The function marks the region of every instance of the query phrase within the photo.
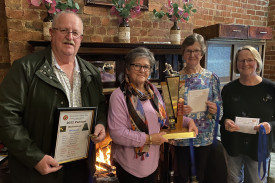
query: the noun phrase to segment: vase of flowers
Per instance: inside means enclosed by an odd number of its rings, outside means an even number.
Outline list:
[[[154,9],[153,12],[154,16],[160,19],[161,19],[165,16],[167,16],[168,19],[174,23],[174,24],[170,30],[170,40],[172,44],[180,44],[181,36],[180,32],[180,28],[178,26],[178,22],[180,21],[184,23],[185,23],[188,21],[189,21],[191,13],[195,13],[197,10],[193,8],[193,4],[189,3],[189,0],[183,0],[183,4],[182,9],[177,3],[173,3],[172,0],[168,0],[168,1],[167,5],[163,5],[160,11],[158,11]]]
[[[176,21],[174,21],[174,25],[171,27],[170,32],[170,38],[171,44],[180,44],[181,34],[180,28],[178,26],[178,22]]]
[[[50,40],[51,38],[49,31],[49,30],[52,26],[52,24],[53,18],[55,14],[61,11],[68,10],[75,12],[78,12],[80,8],[79,7],[78,3],[73,0],[28,0],[29,5],[32,6],[39,6],[43,5],[46,7],[47,11],[47,18],[46,16],[43,20],[43,34],[44,40]]]
[[[140,12],[141,7],[140,6],[141,2],[142,4],[142,0],[112,0],[112,3],[113,5],[110,12],[111,15],[116,15],[119,19],[119,23],[118,34],[119,42],[124,43],[130,43],[130,27],[128,23],[129,17],[133,18],[137,16]]]

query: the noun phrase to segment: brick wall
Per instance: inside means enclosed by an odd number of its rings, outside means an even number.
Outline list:
[[[192,32],[193,28],[219,23],[230,24],[237,24],[261,26],[274,26],[275,18],[274,0],[270,0],[270,8],[267,0],[192,0],[198,12],[192,16],[190,21],[185,24],[180,23],[179,25],[182,31],[182,40]],[[0,5],[0,25],[5,25],[0,27],[1,32],[0,39],[1,42],[0,49],[4,49],[5,54],[0,54],[0,63],[6,62],[11,63],[16,59],[21,57],[29,53],[31,49],[27,42],[29,40],[38,40],[42,39],[42,21],[46,16],[46,12],[44,7],[29,7],[26,0],[4,0]],[[110,15],[110,7],[104,7],[84,6],[84,0],[77,0],[81,8],[80,16],[82,17],[84,24],[84,42],[118,42],[117,32],[118,30],[118,21],[116,17]],[[166,19],[158,20],[153,17],[152,10],[160,8],[161,4],[167,3],[167,0],[149,0],[149,11],[143,11],[136,19],[130,19],[129,23],[131,28],[131,43],[143,41],[169,41],[169,31],[173,23]],[[266,52],[267,59],[265,76],[275,80],[275,75],[271,73],[275,68],[275,51],[274,41],[268,41],[268,46]],[[5,41],[6,35],[2,36],[3,31],[8,34],[8,40]],[[2,27],[6,27],[2,31]],[[0,64],[0,72],[2,66]],[[5,11],[2,11],[5,7]],[[1,74],[0,81],[1,83]]]
[[[267,78],[269,78],[275,81],[275,0],[270,0],[269,3],[269,9],[267,25],[273,28],[273,39],[269,41],[267,41],[265,65],[264,76]]]
[[[6,19],[4,18],[5,16],[5,5],[3,1],[1,1],[0,4],[0,41],[0,84],[1,82],[8,70],[10,66],[10,62],[8,45],[7,26]]]

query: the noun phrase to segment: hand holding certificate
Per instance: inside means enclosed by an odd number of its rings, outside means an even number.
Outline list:
[[[236,117],[235,120],[235,124],[239,126],[240,129],[237,131],[239,132],[251,134],[256,134],[256,130],[253,128],[259,124],[259,120],[261,119],[257,118],[250,118],[240,117]]]
[[[60,164],[76,160],[82,159],[87,157],[89,146],[90,139],[89,134],[91,134],[92,125],[95,119],[96,108],[92,107],[87,107],[83,108],[59,108],[59,120],[54,157]]]
[[[191,106],[192,110],[192,114],[193,113],[199,112],[206,111],[207,107],[207,105],[206,104],[209,92],[209,88],[205,89],[199,90],[190,90],[188,94],[188,105]]]

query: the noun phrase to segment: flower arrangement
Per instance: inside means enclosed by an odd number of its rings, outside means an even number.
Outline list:
[[[115,15],[120,18],[120,23],[122,20],[122,18],[126,19],[127,22],[129,17],[134,18],[140,13],[141,8],[140,4],[143,4],[143,0],[112,0],[112,3],[113,5],[110,12],[111,15]]]
[[[170,20],[174,22],[180,21],[184,22],[184,23],[188,21],[192,12],[195,13],[197,10],[193,8],[193,4],[189,3],[189,0],[183,0],[183,5],[182,9],[177,3],[172,3],[172,0],[168,0],[168,4],[163,6],[159,12],[154,9],[153,12],[154,16],[160,19],[166,15],[169,19]]]
[[[74,12],[78,12],[80,8],[79,7],[78,3],[73,0],[28,0],[29,5],[32,6],[30,5],[36,6],[40,6],[42,3],[47,9],[49,14],[53,14],[54,15],[59,12],[62,11],[66,10],[70,10]]]

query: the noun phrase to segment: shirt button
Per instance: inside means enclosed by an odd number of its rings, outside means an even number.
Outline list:
[[[61,101],[61,105],[65,104],[63,103],[65,102]]]
[[[47,66],[44,66],[44,68],[47,68]]]
[[[46,72],[43,72],[43,74],[46,74]]]
[[[49,78],[52,79],[51,75]]]

